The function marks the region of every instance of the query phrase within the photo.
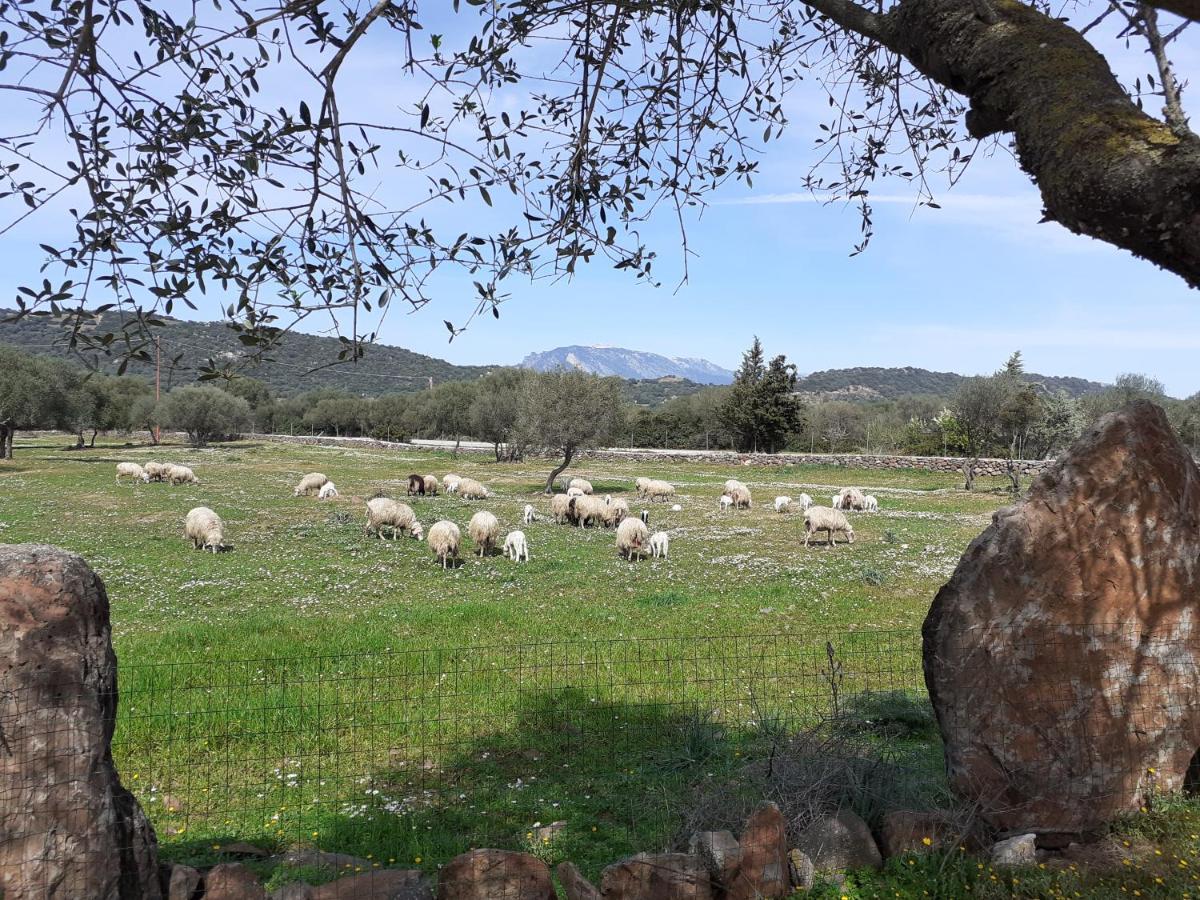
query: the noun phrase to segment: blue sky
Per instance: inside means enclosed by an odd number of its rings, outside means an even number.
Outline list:
[[[680,356],[699,356],[733,369],[754,334],[761,336],[769,353],[784,352],[804,371],[853,366],[915,366],[968,373],[992,372],[1015,349],[1022,350],[1030,370],[1109,381],[1123,371],[1141,371],[1157,376],[1177,397],[1200,391],[1200,293],[1188,289],[1181,280],[1096,241],[1071,235],[1055,224],[1038,224],[1040,206],[1035,189],[1004,147],[976,157],[955,189],[936,196],[943,209],[915,208],[911,191],[900,185],[883,185],[875,199],[875,238],[865,254],[849,257],[860,227],[855,208],[821,205],[803,192],[814,128],[806,122],[806,96],[792,98],[792,125],[782,140],[769,144],[753,191],[734,184],[710,198],[710,206],[688,225],[690,279],[679,288],[681,253],[674,215],[664,215],[644,232],[660,257],[656,265],[663,287],[649,288],[601,263],[583,267],[572,280],[547,283],[509,282],[501,319],[481,318],[450,344],[442,319],[463,320],[474,303],[469,284],[446,283],[433,304],[413,314],[395,308],[383,324],[381,340],[461,363],[515,363],[529,352],[566,344],[610,344]],[[62,221],[49,214],[0,239],[0,296],[11,297],[17,284],[39,277],[37,243],[61,234]],[[342,87],[365,106],[389,102],[389,56],[366,53],[346,64]],[[1184,36],[1173,52],[1183,77],[1200,71],[1200,36]],[[211,303],[197,318],[218,318],[219,310]]]

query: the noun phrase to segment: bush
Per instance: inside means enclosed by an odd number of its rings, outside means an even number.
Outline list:
[[[162,403],[160,420],[169,427],[186,432],[189,440],[195,446],[203,446],[210,442],[231,439],[252,420],[249,405],[245,400],[213,387],[201,386],[191,386],[174,389]]]

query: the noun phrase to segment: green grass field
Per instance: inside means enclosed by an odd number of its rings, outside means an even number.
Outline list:
[[[573,858],[590,874],[624,854],[670,846],[698,796],[714,785],[736,782],[752,760],[779,748],[782,735],[816,721],[862,691],[884,692],[920,713],[922,706],[918,630],[933,595],[1006,495],[998,481],[967,495],[956,476],[903,470],[880,472],[817,467],[725,468],[699,463],[584,462],[569,471],[591,479],[598,493],[625,497],[671,535],[671,558],[630,563],[618,557],[612,531],[554,525],[540,489],[550,465],[542,459],[502,465],[481,457],[241,442],[207,449],[106,446],[66,453],[56,437],[18,441],[15,461],[0,463],[0,541],[52,543],[81,553],[103,577],[109,591],[122,694],[115,753],[123,776],[152,815],[167,857],[200,861],[219,858],[229,840],[247,840],[271,847],[303,844],[360,855],[375,864],[434,867],[470,846],[529,848],[553,862]],[[464,564],[444,573],[422,542],[364,537],[364,500],[380,492],[402,499],[409,472],[475,476],[493,491],[492,500],[467,502],[452,496],[409,499],[424,527],[449,518],[464,531]],[[773,512],[773,496],[809,493],[819,502],[847,484],[877,495],[881,512],[855,515],[856,544],[803,548],[803,516]],[[889,735],[866,729],[846,745],[856,754],[888,753],[909,803],[942,801],[936,734]],[[527,564],[474,556],[465,525],[478,508],[527,533],[533,559]],[[114,484],[115,462],[153,460],[191,464],[202,485]],[[193,551],[181,535],[184,515],[200,504],[221,514],[232,550],[217,555]],[[632,486],[638,474],[676,483],[681,511],[638,501]],[[292,497],[292,486],[309,470],[327,473],[342,493],[336,501]],[[755,495],[753,510],[722,514],[716,504],[725,478],[746,480]],[[872,896],[892,882],[867,879],[854,896]],[[532,526],[519,522],[526,502],[540,512]],[[547,840],[537,827],[564,822]]]

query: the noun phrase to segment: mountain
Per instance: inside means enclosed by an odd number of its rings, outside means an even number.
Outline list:
[[[968,377],[951,372],[938,372],[912,367],[895,368],[857,367],[819,371],[799,378],[796,385],[796,392],[814,399],[834,399],[855,400],[892,399],[907,395],[951,396]],[[1047,376],[1028,373],[1025,380],[1041,383],[1052,392],[1063,390],[1074,398],[1106,390],[1107,385],[1085,379],[1066,376]]]
[[[638,380],[653,380],[670,376],[702,384],[730,384],[734,373],[703,359],[693,358],[672,358],[655,353],[614,347],[573,345],[530,354],[520,363],[521,367],[542,371],[549,371],[560,368],[575,368],[598,375]]]
[[[447,361],[380,343],[367,346],[364,358],[354,363],[337,363],[337,356],[343,345],[338,338],[291,332],[260,364],[240,370],[246,375],[266,382],[277,395],[289,396],[320,388],[335,388],[368,396],[427,388],[430,377],[435,382],[476,379],[496,366],[457,366]],[[156,330],[162,350],[162,381],[164,386],[195,381],[200,368],[211,357],[221,364],[245,356],[236,334],[222,322],[193,322],[164,317],[166,324]],[[0,309],[0,341],[34,353],[96,364],[104,370],[116,372],[116,362],[101,355],[78,355],[60,343],[62,331],[50,317],[28,317],[16,322],[6,321],[16,310]],[[90,329],[108,331],[119,328],[120,314],[106,313]],[[154,363],[131,361],[127,373],[154,378]]]

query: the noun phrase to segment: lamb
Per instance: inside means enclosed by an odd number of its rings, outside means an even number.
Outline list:
[[[752,504],[750,490],[743,485],[731,491],[728,495],[732,498],[733,504],[735,509],[750,509]]]
[[[526,504],[523,511],[523,523],[527,525],[532,524],[535,520],[536,516],[534,507],[530,504]]]
[[[840,493],[832,495],[831,501],[831,507],[835,509],[840,508],[842,495]]]
[[[116,481],[118,484],[123,476],[127,476],[133,479],[148,483],[150,480],[150,476],[140,464],[128,462],[121,462],[116,465]]]
[[[461,532],[457,525],[447,520],[440,520],[430,528],[428,536],[428,544],[435,556],[441,563],[443,569],[447,568],[447,562],[452,569],[459,556],[461,540]]]
[[[481,510],[473,515],[468,524],[468,533],[477,547],[478,556],[482,557],[494,550],[499,536],[499,522],[491,512]]]
[[[667,532],[657,531],[652,534],[649,539],[649,547],[652,557],[657,558],[667,558],[669,553],[669,536]]]
[[[790,497],[784,496],[777,496],[774,501],[774,507],[777,513],[783,513],[787,512],[792,501]]]
[[[185,520],[184,531],[185,538],[190,539],[194,550],[209,548],[214,554],[224,548],[223,531],[223,523],[219,516],[212,510],[206,507],[196,507],[189,512]]]
[[[155,462],[149,462],[144,465],[144,470],[149,477],[149,481],[156,481],[161,482],[170,466],[167,464]]]
[[[321,473],[314,472],[305,475],[296,486],[294,490],[294,496],[308,495],[315,491],[319,491],[329,480],[327,476]]]
[[[835,535],[838,531],[846,534],[850,544],[854,543],[854,534],[853,529],[841,511],[819,506],[814,506],[805,512],[805,537],[804,546],[808,548],[810,538],[818,531],[826,531],[828,535],[828,542],[831,547],[836,546]]]
[[[457,492],[464,500],[479,499],[486,499],[490,497],[488,489],[478,482],[469,478],[462,478],[458,483]]]
[[[719,499],[720,512],[727,512],[731,510],[734,502],[732,497],[728,494],[723,493]]]
[[[418,474],[409,474],[408,479],[407,494],[410,496],[415,495],[424,496],[426,491],[425,486],[425,481],[424,477]]]
[[[628,504],[624,499],[619,498],[610,502],[605,505],[603,515],[604,525],[607,527],[615,527],[628,516],[630,512]]]
[[[863,510],[867,512],[878,512],[879,506],[877,499],[872,495],[864,495],[864,501]]]
[[[813,501],[812,497],[805,493],[802,493],[796,501],[796,503],[802,512],[807,510],[813,505]]]
[[[453,473],[443,476],[442,483],[447,494],[453,494],[457,493],[459,484],[461,481],[461,477]]]
[[[571,498],[564,494],[556,494],[551,498],[550,505],[550,511],[556,523],[560,524],[569,521],[570,513],[570,504]]]
[[[165,477],[171,484],[176,485],[184,483],[199,484],[201,483],[191,468],[185,466],[173,465],[169,465]]]
[[[524,533],[518,530],[510,532],[506,537],[504,543],[504,555],[514,562],[529,561],[529,553],[527,541]]]
[[[423,530],[411,507],[404,503],[385,497],[377,497],[367,501],[367,522],[364,530],[366,534],[375,534],[383,540],[383,527],[390,527],[394,541],[398,533],[408,532],[417,540],[421,539]]]
[[[426,495],[436,496],[439,492],[440,486],[437,478],[433,475],[426,475],[424,478],[424,491]]]
[[[335,484],[331,481],[327,481],[320,489],[318,496],[318,500],[327,500],[336,498],[340,495]]]
[[[627,518],[618,525],[616,536],[616,545],[619,552],[626,558],[632,560],[635,556],[639,559],[645,555],[649,537],[647,526],[639,519]]]
[[[661,499],[665,501],[669,498],[673,497],[675,493],[675,486],[665,481],[650,479],[645,487],[645,495],[652,501]]]
[[[593,487],[591,483],[585,479],[576,477],[571,480],[568,486],[569,488],[579,488],[584,494],[591,495],[593,492]]]

